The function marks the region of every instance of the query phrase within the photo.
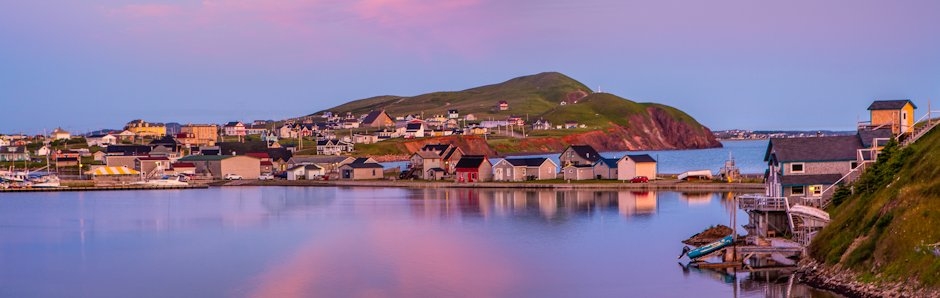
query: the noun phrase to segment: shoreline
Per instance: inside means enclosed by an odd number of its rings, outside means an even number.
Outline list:
[[[876,283],[866,283],[858,281],[860,276],[851,270],[835,266],[825,265],[809,258],[804,258],[800,263],[797,272],[797,278],[799,282],[817,289],[828,291],[848,297],[866,298],[889,297],[940,297],[940,289],[932,289],[916,288],[912,286],[917,281]]]
[[[259,180],[241,180],[239,181],[228,181],[217,186],[304,186],[327,187],[384,187],[407,188],[506,188],[529,189],[558,189],[567,190],[590,189],[627,190],[649,191],[654,190],[666,190],[696,192],[733,191],[747,191],[764,192],[764,184],[760,183],[683,183],[677,182],[621,183],[616,182],[606,183],[577,183],[495,182],[459,183],[451,182],[409,181],[369,180],[357,181],[272,180],[263,181]]]

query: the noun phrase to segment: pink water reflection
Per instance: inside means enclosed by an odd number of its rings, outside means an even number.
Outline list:
[[[519,265],[506,255],[502,254],[480,237],[442,233],[437,229],[414,225],[394,225],[376,222],[353,231],[327,239],[320,238],[309,242],[281,262],[270,267],[260,278],[260,285],[250,296],[257,297],[429,297],[452,296],[483,297],[509,297],[514,286],[521,281]]]

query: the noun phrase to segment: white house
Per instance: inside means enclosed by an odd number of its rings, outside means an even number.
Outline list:
[[[323,168],[317,165],[311,164],[305,164],[303,165],[298,165],[288,169],[287,172],[287,180],[314,180],[326,174]]]
[[[91,135],[86,137],[86,142],[89,147],[92,146],[107,147],[105,146],[116,144],[118,143],[118,138],[111,134],[105,134],[101,135]]]
[[[57,140],[66,140],[70,138],[71,138],[71,136],[69,132],[64,130],[60,127],[52,131],[51,135],[50,135],[52,139]]]
[[[565,180],[589,180],[594,178],[594,169],[593,165],[589,164],[584,164],[580,165],[570,165],[563,168],[563,176]]]
[[[616,176],[618,180],[629,180],[638,176],[644,176],[650,179],[655,179],[657,174],[657,161],[647,154],[642,154],[640,155],[626,155],[617,161],[617,166],[618,170]]]

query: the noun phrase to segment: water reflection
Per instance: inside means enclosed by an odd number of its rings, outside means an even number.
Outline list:
[[[361,296],[413,297],[599,297],[620,296],[643,297],[733,297],[737,288],[741,297],[764,297],[772,294],[750,290],[749,279],[758,285],[780,283],[776,278],[770,283],[765,276],[733,274],[739,286],[733,287],[707,273],[674,270],[675,256],[681,246],[679,241],[711,225],[728,223],[735,211],[727,193],[691,194],[664,192],[496,189],[422,189],[306,187],[229,187],[200,190],[172,191],[5,194],[0,200],[0,297],[90,296],[95,297],[138,297],[145,293],[175,297],[338,297]]]
[[[625,217],[656,214],[659,197],[656,191],[617,191],[535,190],[483,189],[414,189],[409,197],[419,203],[413,205],[412,211],[419,216],[447,217],[454,216],[503,217],[538,217],[552,221],[563,221],[569,218],[611,210],[615,210]]]

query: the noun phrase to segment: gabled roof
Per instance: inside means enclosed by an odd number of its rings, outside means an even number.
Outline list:
[[[349,163],[351,164],[346,164],[341,167],[361,168],[384,168],[381,164],[377,163]]]
[[[152,147],[147,145],[111,145],[105,148],[107,153],[120,153],[123,155],[131,155],[144,154],[148,153],[152,151]]]
[[[371,111],[362,121],[362,123],[367,124],[371,124],[375,122],[382,114],[386,114],[384,110],[380,110],[376,111]]]
[[[595,162],[594,165],[597,165],[601,163],[605,164],[607,167],[612,168],[617,168],[617,161],[620,159],[612,158],[601,158]]]
[[[648,154],[641,154],[637,155],[625,155],[636,163],[655,163],[656,161],[653,157]]]
[[[166,157],[147,157],[141,156],[143,157],[139,157],[136,159],[143,161],[159,161],[170,160]]]
[[[872,103],[868,108],[868,110],[899,110],[903,108],[906,104],[910,103],[915,110],[917,108],[911,100],[907,99],[900,99],[898,100],[877,100]]]
[[[413,153],[424,159],[441,159],[441,157],[437,152],[431,151],[420,151]]]
[[[286,171],[294,171],[298,169],[302,168],[306,170],[318,170],[323,168],[314,164],[301,164],[290,168]]]
[[[814,185],[829,185],[833,184],[843,177],[839,174],[820,174],[818,175],[792,175],[780,176],[782,186]]]
[[[325,164],[340,163],[352,158],[345,156],[293,156],[289,161],[290,163],[297,164],[301,164],[305,163],[312,164]]]
[[[590,161],[595,162],[601,158],[601,155],[592,147],[588,145],[570,145],[569,147],[578,155],[582,158]]]
[[[371,163],[376,163],[369,160],[372,158],[368,157],[359,157],[352,161],[351,164]]]
[[[875,138],[885,139],[889,139],[894,136],[891,127],[882,127],[884,128],[873,130],[859,130],[857,134],[864,148],[871,148],[874,143]]]
[[[440,154],[445,150],[451,146],[452,145],[446,144],[426,144],[419,150],[424,151],[434,151]]]
[[[420,130],[422,127],[422,123],[409,123],[406,125],[406,129],[409,130]]]
[[[234,156],[228,155],[191,155],[179,159],[179,161],[187,162],[208,161],[218,161],[233,157]]]
[[[857,150],[862,148],[862,144],[858,136],[827,136],[822,137],[782,138],[772,138],[768,144],[767,150],[765,154],[764,161],[770,161],[772,152],[775,155],[778,162],[811,161],[841,161],[856,160],[857,156]]]
[[[177,162],[170,165],[174,168],[194,168],[195,166],[195,164],[194,163],[184,162]]]
[[[482,155],[465,155],[456,164],[455,168],[467,168],[478,169],[483,163],[487,161],[486,157]]]
[[[244,125],[244,124],[239,121],[232,121],[234,122],[229,122],[224,125],[226,127],[235,127],[239,125],[239,124]]]
[[[268,154],[273,161],[284,161],[284,162],[288,161],[292,157],[292,153],[290,151],[285,148],[269,148],[267,151]]]
[[[26,147],[24,146],[2,146],[4,147],[0,147],[0,153],[15,154],[21,154],[26,153]]]
[[[547,160],[551,161],[547,158],[506,158],[505,161],[513,166],[523,166],[530,167],[528,166],[539,167]]]
[[[261,159],[266,159],[270,158],[270,155],[266,152],[250,152],[246,154],[245,155]]]

